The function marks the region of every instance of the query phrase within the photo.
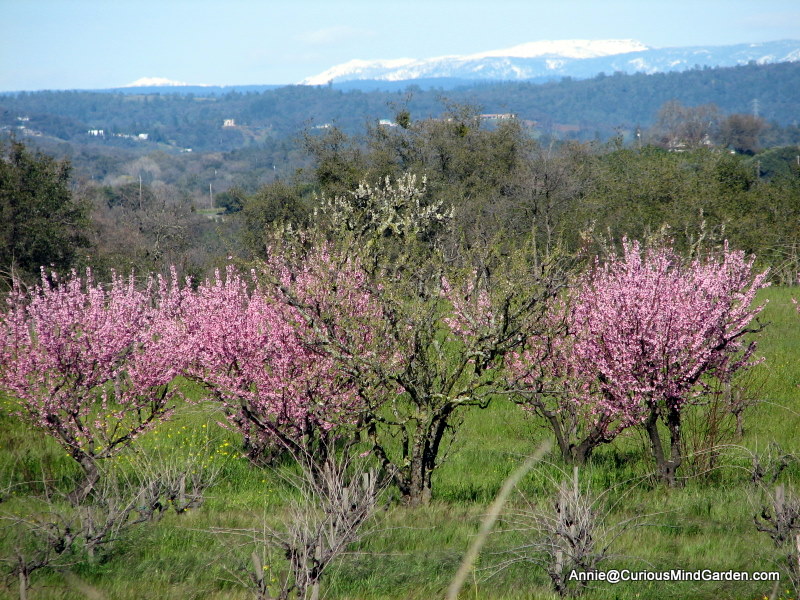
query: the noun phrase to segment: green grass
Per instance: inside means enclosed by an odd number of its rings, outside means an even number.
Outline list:
[[[759,352],[766,360],[754,369],[762,402],[745,416],[745,437],[721,453],[715,471],[690,477],[683,489],[666,489],[651,478],[653,468],[642,434],[631,430],[613,444],[600,448],[580,474],[581,482],[596,495],[610,488],[605,497],[612,506],[607,524],[633,518],[638,525],[625,531],[612,547],[613,557],[602,568],[770,571],[780,567],[781,556],[765,534],[757,532],[753,524],[755,489],[750,479],[751,452],[762,452],[774,441],[786,452],[800,453],[800,320],[790,300],[800,289],[769,289],[762,295],[770,300],[761,320],[771,322],[760,337]],[[281,520],[290,488],[273,470],[255,468],[238,455],[238,435],[220,427],[214,408],[200,403],[183,406],[174,419],[142,438],[143,448],[168,454],[208,447],[207,459],[219,467],[220,476],[203,506],[184,515],[166,514],[160,521],[142,526],[119,542],[109,560],[83,561],[64,571],[39,571],[32,576],[31,599],[105,598],[122,600],[203,598],[232,600],[252,597],[235,580],[238,554],[210,531],[216,527],[255,527],[264,518],[275,524]],[[430,506],[412,509],[393,503],[380,516],[373,532],[334,566],[323,584],[324,599],[441,599],[479,525],[482,515],[509,473],[549,435],[539,422],[509,403],[497,402],[487,409],[467,411],[448,460],[434,476],[434,499]],[[17,423],[0,400],[0,489],[14,483],[12,494],[0,502],[0,516],[29,509],[29,497],[42,491],[42,478],[65,490],[78,470],[53,441]],[[545,570],[533,564],[520,564],[487,577],[506,548],[525,542],[525,532],[492,533],[477,566],[462,592],[462,599],[554,599]],[[661,598],[715,600],[723,598],[760,599],[772,593],[772,583],[690,583],[595,583],[583,597],[596,600]],[[522,507],[524,498],[545,504],[564,468],[554,452],[526,476],[510,502]],[[798,491],[800,467],[795,463],[781,476]],[[0,597],[15,598],[14,580],[0,582]],[[784,579],[779,598],[796,598]],[[11,547],[0,540],[0,557],[10,555]],[[272,570],[281,569],[277,558]]]

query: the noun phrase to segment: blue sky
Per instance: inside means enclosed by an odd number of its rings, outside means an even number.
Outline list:
[[[393,1],[327,0],[225,0],[0,0],[0,91],[51,89],[85,89],[121,86],[143,77],[161,77],[196,84],[290,84],[351,59],[415,58],[480,52],[537,40],[633,38],[653,47],[727,44],[800,38],[800,3],[796,0],[549,0],[461,0]]]

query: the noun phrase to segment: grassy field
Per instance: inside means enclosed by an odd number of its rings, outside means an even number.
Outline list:
[[[800,454],[800,319],[790,301],[800,290],[772,288],[761,295],[770,299],[761,321],[769,322],[758,344],[765,361],[754,369],[750,384],[761,402],[746,414],[744,438],[718,437],[723,446],[713,469],[703,473],[703,463],[683,465],[680,474],[690,476],[682,489],[666,489],[652,478],[653,465],[642,433],[631,430],[612,445],[601,447],[579,475],[583,490],[601,497],[596,506],[608,529],[626,521],[632,524],[615,539],[603,569],[657,570],[770,571],[784,569],[783,557],[766,534],[757,531],[752,518],[760,509],[758,490],[751,480],[752,453],[764,454],[774,442],[786,453]],[[42,570],[32,574],[30,599],[106,598],[123,600],[201,598],[234,600],[253,597],[237,579],[247,576],[239,567],[247,564],[249,552],[211,530],[215,528],[260,528],[263,521],[280,523],[292,492],[276,470],[255,468],[238,455],[238,436],[220,427],[213,406],[193,404],[182,407],[175,418],[141,439],[144,449],[167,456],[191,452],[220,472],[203,506],[183,514],[168,513],[159,521],[142,525],[118,542],[108,560],[82,560],[58,571]],[[392,500],[378,518],[372,533],[335,564],[322,586],[322,597],[334,599],[441,599],[479,525],[481,518],[507,476],[549,435],[539,422],[514,405],[498,400],[487,409],[467,412],[447,463],[435,474],[433,503],[426,507],[409,509]],[[18,423],[7,414],[8,402],[0,408],[0,491],[0,517],[32,511],[31,496],[42,491],[39,482],[45,479],[66,490],[77,469],[54,442]],[[460,597],[467,599],[555,599],[545,569],[531,562],[496,570],[511,548],[527,542],[525,531],[505,531],[502,522],[489,539]],[[593,583],[583,597],[597,600],[661,598],[718,600],[723,598],[760,599],[773,595],[772,582],[672,582],[668,583]],[[570,476],[554,452],[528,474],[510,500],[510,507],[523,508],[532,502],[549,507],[556,482]],[[800,465],[792,462],[779,479],[799,493]],[[687,428],[687,438],[698,438],[704,410],[697,408]],[[0,579],[0,597],[17,598],[14,578]],[[798,597],[785,574],[775,597],[785,599]],[[0,557],[11,557],[12,543],[0,534]],[[266,569],[268,578],[277,578],[281,568],[278,559]]]

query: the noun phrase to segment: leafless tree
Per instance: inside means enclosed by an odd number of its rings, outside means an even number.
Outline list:
[[[767,122],[755,115],[743,114],[732,114],[723,120],[720,126],[720,140],[723,145],[733,148],[735,151],[746,154],[751,155],[755,154],[760,148],[759,137],[763,131],[767,128]]]
[[[713,104],[708,104],[693,106],[685,106],[675,100],[670,100],[660,108],[652,135],[657,144],[672,150],[680,151],[712,145],[713,141],[719,128],[720,115],[718,107]]]
[[[511,221],[510,228],[526,228],[534,237],[543,253],[548,256],[555,250],[559,242],[576,225],[566,216],[574,209],[590,188],[595,176],[592,163],[593,159],[588,146],[576,143],[557,144],[552,142],[546,145],[533,144],[528,149],[524,160],[519,161],[506,191],[515,201],[516,218]]]
[[[117,478],[105,476],[100,478],[91,499],[76,505],[70,503],[64,494],[48,493],[40,499],[29,499],[26,503],[29,510],[26,514],[10,513],[0,515],[2,533],[12,551],[13,555],[0,559],[9,569],[9,574],[19,579],[19,599],[26,600],[31,576],[36,571],[47,568],[61,570],[83,561],[94,560],[97,554],[110,552],[113,545],[131,527],[148,520],[150,516],[141,508],[145,490],[125,491],[123,483]]]
[[[138,490],[143,509],[149,520],[155,520],[163,513],[171,509],[180,514],[201,506],[206,498],[206,492],[220,477],[222,464],[214,458],[214,451],[209,440],[192,448],[192,452],[169,450],[165,451],[155,450],[131,452],[126,458],[133,472],[129,477],[128,488]]]
[[[99,479],[90,496],[77,503],[70,502],[67,494],[52,490],[49,482],[39,482],[46,490],[42,497],[26,499],[25,514],[15,511],[0,513],[0,537],[5,538],[5,545],[12,549],[11,555],[0,559],[0,564],[5,564],[9,575],[18,579],[20,600],[26,600],[33,572],[44,569],[65,570],[80,562],[96,560],[98,555],[112,553],[115,544],[137,526],[157,519],[170,508],[181,513],[202,503],[205,492],[218,476],[220,468],[213,465],[199,468],[203,453],[197,452],[188,457],[173,452],[168,457],[139,450],[119,457],[116,464],[110,464],[101,469]]]
[[[758,512],[753,516],[754,524],[757,530],[769,536],[785,561],[786,571],[796,592],[800,590],[800,497],[793,486],[788,486],[784,483],[778,483],[778,478],[796,458],[791,455],[784,454],[777,445],[771,444],[762,457],[754,453],[753,462],[752,480],[758,487],[756,494],[757,500],[754,504]]]
[[[579,483],[579,468],[575,466],[571,478],[564,473],[564,478],[559,481],[553,480],[555,491],[548,503],[536,502],[521,495],[521,502],[508,510],[501,520],[500,534],[513,532],[525,538],[524,542],[495,554],[501,559],[487,568],[491,576],[517,563],[534,563],[545,569],[556,592],[562,596],[583,591],[587,583],[579,580],[573,586],[570,577],[573,571],[580,573],[596,570],[600,564],[612,557],[611,547],[620,535],[631,527],[641,525],[641,516],[627,519],[611,524],[611,512],[617,504],[609,502],[606,493],[594,495]]]
[[[387,481],[372,469],[364,470],[361,461],[350,456],[349,448],[340,453],[329,452],[321,467],[309,458],[298,457],[299,473],[292,474],[280,473],[293,491],[282,525],[274,528],[264,520],[261,529],[232,529],[218,528],[213,531],[223,539],[227,549],[239,552],[239,571],[231,571],[239,582],[249,587],[257,600],[294,598],[316,600],[320,597],[320,581],[333,562],[365,534],[365,526],[373,517],[378,507],[379,496]],[[277,577],[270,577],[271,566],[276,554],[283,555],[283,567]]]

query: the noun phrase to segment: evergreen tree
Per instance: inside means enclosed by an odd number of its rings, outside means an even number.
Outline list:
[[[88,247],[89,243],[85,233],[89,223],[87,207],[74,199],[69,187],[70,165],[65,161],[59,162],[44,154],[32,154],[21,142],[13,141],[6,147],[0,145],[0,270],[7,273],[13,270],[24,276],[37,273],[40,266],[45,265],[60,271],[68,269],[78,262],[80,249]]]

